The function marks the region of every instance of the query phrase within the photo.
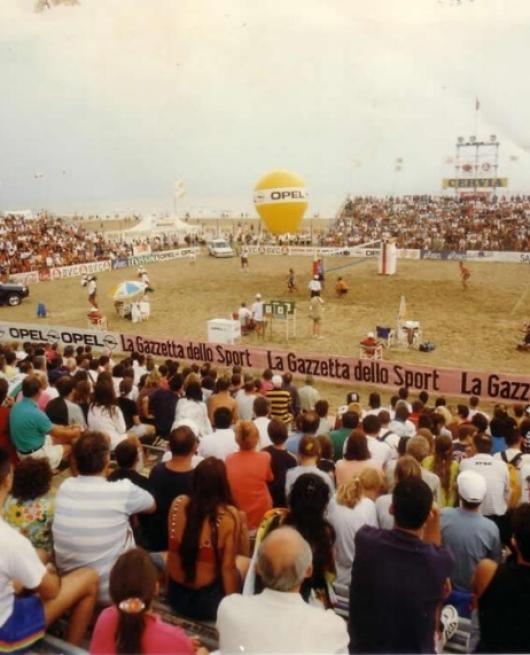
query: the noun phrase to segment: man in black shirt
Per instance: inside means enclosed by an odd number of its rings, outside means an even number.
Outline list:
[[[156,501],[156,511],[147,518],[146,533],[147,548],[152,551],[166,551],[168,547],[168,535],[167,524],[169,510],[174,499],[180,495],[185,495],[190,492],[193,472],[192,467],[192,458],[195,452],[197,444],[196,438],[192,430],[187,426],[181,426],[172,431],[169,437],[169,445],[172,456],[171,460],[159,463],[153,468],[149,477],[150,490]]]
[[[285,445],[288,437],[287,426],[278,420],[272,419],[267,428],[269,437],[273,445],[267,447],[263,449],[271,455],[271,467],[274,478],[268,485],[274,507],[286,507],[287,503],[285,493],[285,483],[287,471],[291,468],[297,467],[297,459],[287,449]]]

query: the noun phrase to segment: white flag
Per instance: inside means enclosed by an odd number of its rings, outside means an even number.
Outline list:
[[[398,313],[398,320],[403,321],[406,319],[406,300],[404,295],[402,295],[400,301],[400,303]]]
[[[183,179],[179,179],[175,181],[174,186],[174,194],[175,200],[177,200],[184,196],[186,192],[185,187],[185,185]]]

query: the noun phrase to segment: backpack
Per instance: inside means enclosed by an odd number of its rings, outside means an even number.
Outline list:
[[[501,459],[507,464],[508,468],[511,493],[508,502],[508,507],[513,508],[517,506],[522,496],[522,487],[519,474],[517,467],[522,457],[523,452],[516,454],[509,462],[505,451],[501,451]]]
[[[378,435],[377,440],[381,442],[386,442],[387,437],[391,434],[393,434],[392,430],[389,430],[382,435],[383,436],[379,436]]]

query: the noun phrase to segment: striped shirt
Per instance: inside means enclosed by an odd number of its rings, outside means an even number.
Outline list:
[[[129,522],[130,515],[148,510],[154,505],[154,499],[150,494],[126,479],[109,483],[104,477],[95,475],[68,478],[61,484],[56,497],[56,507],[53,525],[53,535],[56,563],[62,574],[84,566],[96,569],[100,576],[98,600],[103,603],[110,603],[108,588],[110,570],[120,555],[136,545]]]
[[[270,404],[270,417],[287,424],[292,418],[289,411],[291,402],[291,396],[288,390],[274,388],[266,393],[266,397]]]

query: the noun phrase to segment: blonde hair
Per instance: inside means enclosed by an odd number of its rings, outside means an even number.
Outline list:
[[[200,375],[194,372],[190,372],[186,377],[184,380],[182,389],[183,387],[184,393],[190,384],[194,382],[199,384],[200,387],[201,383],[201,379]]]
[[[259,441],[259,433],[257,428],[252,421],[239,421],[236,426],[235,431],[235,435],[236,441],[239,446],[241,451],[250,451],[254,449]]]
[[[394,474],[396,483],[405,480],[412,478],[421,478],[421,467],[417,460],[410,455],[402,455],[397,461]]]
[[[337,504],[346,506],[353,509],[364,496],[367,495],[367,492],[374,491],[379,494],[383,487],[383,481],[379,472],[372,467],[368,467],[363,470],[359,476],[356,476],[347,482],[339,485],[336,494]]]

